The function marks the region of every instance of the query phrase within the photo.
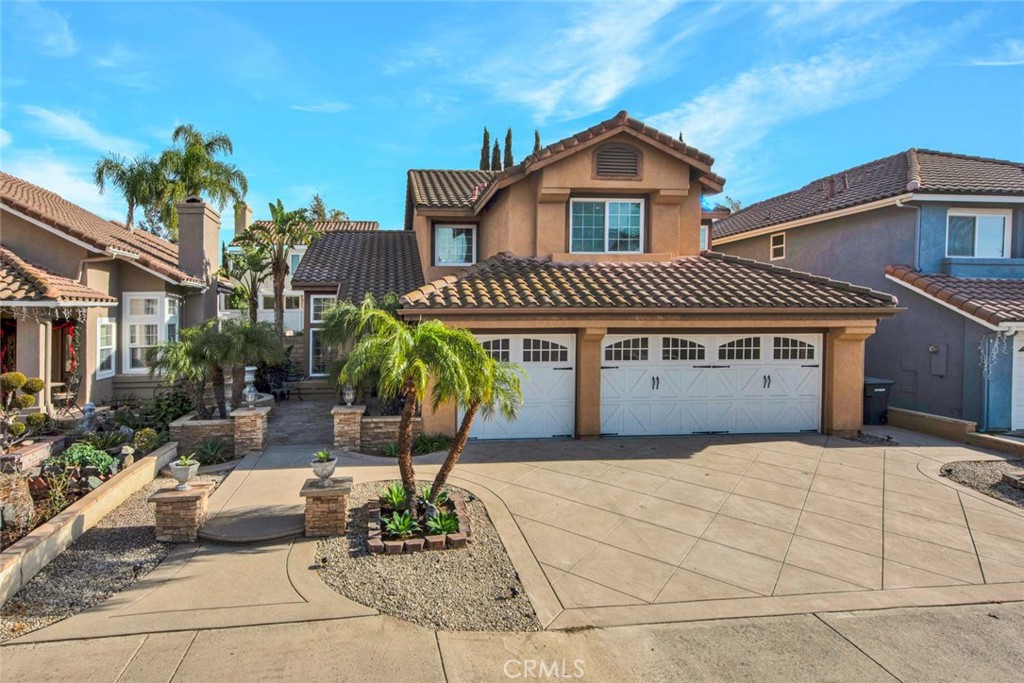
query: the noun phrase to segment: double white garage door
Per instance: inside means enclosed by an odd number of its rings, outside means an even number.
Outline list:
[[[821,394],[821,335],[783,334],[724,335],[609,335],[603,342],[601,376],[601,431],[608,435],[662,435],[712,433],[774,433],[820,430]],[[474,420],[471,438],[489,439],[570,437],[574,433],[576,360],[574,335],[536,335],[479,335],[479,339],[495,358],[517,362],[527,371],[523,386],[524,403],[517,421],[509,422],[499,417]]]

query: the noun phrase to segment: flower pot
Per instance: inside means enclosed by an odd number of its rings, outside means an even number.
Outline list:
[[[314,475],[320,479],[315,485],[322,488],[330,487],[332,485],[331,478],[335,470],[337,462],[337,458],[333,458],[327,461],[312,461],[311,464]]]
[[[175,489],[181,491],[190,490],[190,486],[187,482],[194,478],[197,472],[199,466],[198,462],[188,465],[181,465],[177,460],[169,464],[169,466],[172,477],[179,482]]]

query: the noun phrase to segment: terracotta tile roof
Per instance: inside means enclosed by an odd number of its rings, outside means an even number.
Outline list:
[[[379,299],[389,292],[401,294],[422,286],[423,280],[415,234],[407,231],[386,230],[373,232],[365,231],[348,232],[338,231],[325,233],[313,241],[303,256],[292,278],[292,286],[299,289],[312,289],[341,285],[341,297],[358,302],[369,292]]]
[[[1024,279],[967,278],[938,274],[922,274],[905,265],[891,265],[886,268],[886,274],[903,282],[982,321],[995,325],[1012,322],[1024,322]]]
[[[800,189],[750,205],[715,223],[713,229],[713,238],[721,238],[855,206],[908,193],[952,193],[994,195],[1024,195],[1024,163],[1005,161],[914,148],[815,180]]]
[[[417,207],[440,208],[471,208],[482,193],[500,172],[493,171],[467,170],[435,170],[415,169],[408,172],[409,191],[412,203]]]
[[[29,263],[5,247],[0,247],[0,306],[29,302],[52,302],[54,306],[73,305],[83,302],[97,302],[117,304],[117,299],[102,292],[88,288],[80,283]]]
[[[520,163],[501,171],[459,170],[410,170],[409,175],[409,192],[411,200],[416,207],[441,208],[479,208],[480,201],[488,191],[505,180],[530,173],[534,165],[599,137],[627,130],[665,146],[684,156],[701,167],[701,178],[719,191],[724,184],[726,179],[711,172],[710,168],[714,162],[713,157],[633,118],[625,111],[620,111],[617,115],[585,130],[546,146],[524,158]]]
[[[326,220],[324,221],[312,221],[311,224],[314,230],[321,233],[337,231],[376,231],[380,229],[379,221],[354,221],[350,220],[340,221],[334,221]],[[266,220],[253,221],[253,225],[270,225],[272,221]]]
[[[196,286],[201,286],[203,281],[178,269],[178,246],[142,230],[129,231],[121,224],[106,220],[48,190],[6,173],[0,171],[0,204],[27,215],[100,250],[112,248],[137,258],[139,264],[181,284]]]
[[[681,257],[670,261],[646,263],[567,263],[502,254],[453,275],[428,284],[402,298],[406,308],[450,309],[455,308],[495,309],[532,308],[663,309],[753,309],[803,308],[816,309],[894,307],[897,302],[891,295],[854,285],[716,252],[702,252],[699,256]]]

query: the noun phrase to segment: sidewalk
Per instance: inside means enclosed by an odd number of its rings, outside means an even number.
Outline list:
[[[0,655],[4,683],[64,680],[89,681],[250,681],[254,680],[472,682],[569,679],[585,682],[626,683],[632,681],[830,681],[860,683],[879,681],[1007,681],[1017,679],[1024,668],[1024,603],[823,614],[522,634],[431,632],[385,616],[225,629],[201,629],[179,632],[3,646]]]

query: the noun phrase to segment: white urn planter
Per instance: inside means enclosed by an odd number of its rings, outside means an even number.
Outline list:
[[[193,462],[190,464],[182,464],[178,461],[174,461],[169,464],[171,475],[178,483],[174,490],[183,491],[191,490],[191,486],[187,483],[195,477],[199,466],[199,462]]]
[[[337,463],[337,457],[325,461],[313,460],[311,464],[314,475],[319,479],[316,483],[316,487],[325,488],[332,486],[331,478],[335,471]]]

